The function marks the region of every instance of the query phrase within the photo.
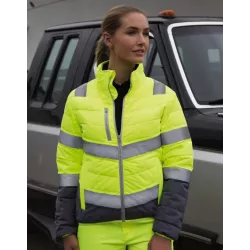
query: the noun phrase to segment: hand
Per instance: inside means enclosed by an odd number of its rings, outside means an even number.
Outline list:
[[[77,237],[73,234],[66,236],[63,240],[64,246],[64,250],[80,250],[78,243]]]
[[[148,250],[172,250],[172,245],[171,240],[168,239],[155,234],[152,238],[150,242],[149,241]]]

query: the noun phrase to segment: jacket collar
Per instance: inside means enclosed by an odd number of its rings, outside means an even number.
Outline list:
[[[109,61],[102,62],[104,63],[99,64],[97,69],[96,76],[98,87],[101,91],[103,93],[106,95],[110,95],[115,99],[116,99],[118,94],[116,89],[112,84],[116,74],[114,70],[110,70],[106,69]],[[144,67],[142,63],[138,63],[140,64],[136,64],[135,70],[131,73],[130,80],[130,88],[129,92],[136,92],[138,91],[145,80],[146,77],[144,73]]]

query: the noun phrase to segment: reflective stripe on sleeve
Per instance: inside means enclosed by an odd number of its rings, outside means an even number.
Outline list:
[[[79,148],[82,149],[83,147],[83,141],[81,137],[74,136],[62,131],[61,129],[59,137],[59,141],[60,143],[69,147],[75,148]]]
[[[183,127],[181,128],[175,129],[161,134],[161,138],[162,146],[167,145],[174,143],[190,138],[190,136],[189,132],[188,127]]]
[[[60,174],[60,186],[63,187],[72,186],[70,187],[74,186],[78,186],[79,176],[79,174]]]
[[[163,167],[164,179],[166,180],[171,179],[178,180],[190,183],[191,174],[191,171],[188,170],[183,168],[175,167],[165,167],[164,169]]]

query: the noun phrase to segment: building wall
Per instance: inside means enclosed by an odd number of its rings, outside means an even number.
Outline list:
[[[28,55],[27,60],[27,67],[29,68],[38,44],[42,36],[45,29],[52,26],[65,23],[97,19],[102,19],[106,12],[113,6],[126,3],[143,9],[150,15],[156,15],[161,11],[167,9],[173,9],[177,15],[181,15],[190,16],[194,15],[203,16],[223,16],[223,0],[167,0],[169,1],[161,0],[155,0],[151,1],[147,0],[128,0],[124,1],[120,0],[32,0],[35,6],[33,9],[27,0],[27,17],[28,21],[27,44]]]

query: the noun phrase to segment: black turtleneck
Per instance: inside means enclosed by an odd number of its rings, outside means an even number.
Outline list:
[[[122,112],[123,100],[126,94],[127,94],[130,87],[130,80],[127,81],[123,83],[124,84],[119,85],[114,82],[113,83],[113,84],[116,89],[118,93],[118,95],[115,101],[115,115],[117,130],[117,131],[120,136],[121,128],[121,122]]]

